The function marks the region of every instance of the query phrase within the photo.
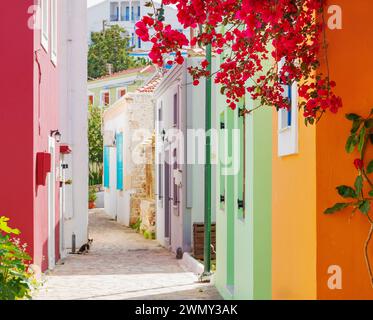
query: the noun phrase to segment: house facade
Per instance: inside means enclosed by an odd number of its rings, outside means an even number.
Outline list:
[[[115,73],[96,79],[88,81],[88,88],[87,95],[88,105],[92,105],[96,107],[109,107],[129,92],[134,92],[146,82],[155,72],[155,67],[151,66],[142,66],[140,67],[132,68]]]
[[[89,8],[88,9],[88,38],[90,41],[90,36],[92,32],[97,32],[102,31],[105,26],[118,25],[127,31],[130,41],[130,46],[134,47],[134,51],[149,51],[151,48],[151,44],[142,42],[135,32],[135,24],[145,15],[149,13],[154,13],[152,8],[145,5],[148,1],[144,0],[133,0],[119,1],[107,0]],[[184,30],[177,18],[177,10],[166,5],[165,10],[165,23],[172,25],[175,29]],[[160,2],[155,1],[155,6],[160,7]],[[189,36],[188,31],[185,35]]]
[[[272,112],[270,108],[263,108],[249,113],[259,105],[257,101],[253,101],[249,95],[242,98],[236,109],[232,110],[227,106],[225,97],[218,94],[221,88],[214,86],[218,95],[216,113],[216,126],[219,130],[217,150],[219,160],[215,171],[216,183],[215,201],[216,211],[216,271],[214,275],[214,282],[221,295],[226,299],[271,299],[271,246],[271,210],[272,195],[271,191],[272,167]]]
[[[140,220],[145,222],[146,219],[142,216],[141,205],[143,201],[148,202],[155,215],[153,179],[154,173],[147,177],[147,169],[154,170],[154,160],[152,148],[152,144],[154,133],[154,105],[152,89],[159,80],[159,76],[155,75],[148,83],[134,92],[128,93],[105,111],[103,117],[104,151],[104,197],[105,211],[114,219],[127,226],[133,226]]]
[[[78,148],[82,147],[80,155],[84,155],[84,147],[73,139],[77,135],[82,135],[84,128],[84,117],[77,119],[78,123],[73,136],[71,130],[63,129],[64,123],[60,113],[68,113],[67,104],[62,101],[61,80],[67,81],[67,75],[63,75],[67,64],[70,66],[80,60],[85,66],[85,49],[77,48],[71,60],[66,57],[63,48],[68,40],[67,36],[61,36],[59,32],[61,26],[76,22],[77,18],[84,20],[86,7],[84,2],[68,1],[62,2],[54,0],[19,0],[10,2],[3,2],[0,6],[2,12],[12,12],[12,18],[8,15],[4,15],[2,30],[14,30],[1,34],[8,47],[3,56],[3,73],[11,83],[18,83],[16,92],[11,85],[4,96],[4,103],[14,107],[2,109],[0,129],[3,137],[2,146],[12,152],[12,157],[3,157],[0,162],[6,170],[2,170],[1,177],[4,187],[2,191],[3,201],[0,206],[1,214],[9,216],[11,223],[22,231],[21,240],[28,244],[28,251],[33,260],[34,265],[38,266],[41,270],[52,269],[63,254],[65,246],[64,240],[65,224],[64,210],[60,210],[70,201],[61,195],[65,167],[61,167],[65,155],[74,149],[79,154]],[[86,240],[86,227],[81,219],[75,230],[81,243]],[[84,176],[83,172],[78,176],[71,174],[77,183],[76,188],[82,192]],[[84,40],[84,28],[74,30],[75,41],[80,37]],[[77,87],[86,92],[84,81],[78,76],[75,80]],[[85,210],[74,206],[77,216],[84,215]],[[67,15],[66,10],[73,8],[77,11],[73,16]],[[18,90],[22,90],[22,99],[15,99]],[[85,70],[78,69],[71,73],[69,77],[76,72]],[[14,37],[23,40],[14,42]],[[17,63],[9,63],[17,58]]]
[[[348,155],[345,150],[345,144],[351,128],[351,122],[345,119],[346,113],[355,113],[365,117],[369,115],[373,102],[371,71],[373,64],[369,57],[373,49],[372,33],[373,28],[369,21],[369,13],[373,8],[371,1],[363,1],[357,6],[347,0],[338,0],[333,3],[341,7],[343,14],[343,29],[327,30],[329,67],[332,79],[337,82],[336,93],[342,97],[344,105],[337,115],[325,114],[316,126],[306,128],[301,122],[295,128],[298,136],[297,147],[294,152],[281,156],[280,138],[275,116],[273,130],[273,191],[272,214],[273,254],[272,258],[273,292],[273,299],[372,299],[373,295],[363,253],[363,249],[369,227],[366,217],[357,212],[354,216],[349,208],[334,215],[325,215],[323,211],[341,200],[334,189],[341,184],[354,185],[357,172],[353,164],[354,158],[359,158],[358,154]],[[346,61],[352,61],[351,66],[346,66]]]
[[[204,85],[195,86],[191,85],[192,80],[187,70],[188,67],[194,66],[203,60],[204,56],[190,51],[183,65],[174,65],[165,75],[155,91],[156,111],[156,168],[157,186],[156,190],[157,216],[157,240],[164,246],[176,252],[179,247],[185,252],[191,252],[193,248],[193,223],[204,223],[204,177],[205,137],[204,133],[205,123],[204,109],[205,97]],[[212,211],[213,216],[211,221],[215,222],[215,207],[213,203]],[[214,195],[215,178],[210,183]],[[215,93],[212,100],[215,106]]]

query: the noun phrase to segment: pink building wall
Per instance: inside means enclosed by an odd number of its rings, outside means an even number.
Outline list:
[[[49,13],[49,35],[48,48],[45,49],[41,44],[41,34],[40,30],[35,30],[34,35],[34,120],[34,149],[33,158],[34,168],[36,168],[36,152],[48,152],[50,131],[59,129],[59,123],[58,119],[59,111],[58,100],[59,102],[58,89],[58,61],[56,67],[51,60],[51,43],[50,39],[51,35],[50,29],[51,13]],[[44,271],[48,266],[48,186],[36,186],[34,175],[34,183],[35,187],[34,192],[34,263],[41,266]],[[55,180],[56,197],[55,195],[56,211],[55,242],[56,258],[59,260],[59,183]],[[59,160],[59,153],[57,152],[55,157],[56,161],[55,167],[58,174]],[[37,61],[37,59],[40,65],[40,75]],[[62,1],[57,1],[60,7]],[[51,9],[51,5],[49,5],[49,10]],[[56,20],[60,22],[61,18]],[[62,11],[58,10],[59,14]],[[58,144],[56,146],[58,151]]]

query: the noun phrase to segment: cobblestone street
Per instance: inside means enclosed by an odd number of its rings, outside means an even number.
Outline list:
[[[35,296],[34,299],[82,300],[91,299],[107,299],[114,300],[131,299],[158,300],[167,299],[178,300],[199,299],[203,300],[216,299],[221,299],[214,287],[208,284],[198,283],[196,275],[183,269],[179,264],[174,255],[158,245],[156,241],[146,240],[142,236],[110,219],[102,210],[94,210],[90,214],[89,236],[94,239],[93,246],[89,254],[85,255],[70,255],[50,273],[46,276],[44,285]]]

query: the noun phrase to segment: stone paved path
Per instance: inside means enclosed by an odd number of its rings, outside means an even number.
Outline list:
[[[102,210],[95,210],[90,213],[90,224],[89,229],[90,237],[94,239],[93,247],[89,255],[70,255],[65,260],[46,276],[45,284],[34,297],[34,299],[82,300],[101,299],[120,300],[124,299],[161,300],[165,299],[180,300],[196,299],[207,300],[221,299],[214,287],[208,284],[197,283],[197,276],[190,272],[185,271],[179,264],[174,255],[160,246],[154,241],[145,239],[131,229],[122,226],[108,217]]]

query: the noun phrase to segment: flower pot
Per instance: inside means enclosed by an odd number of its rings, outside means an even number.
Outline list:
[[[93,201],[89,201],[89,209],[94,209],[95,207],[95,202]]]

